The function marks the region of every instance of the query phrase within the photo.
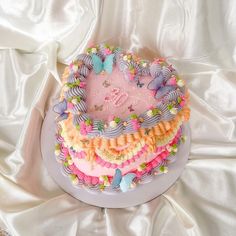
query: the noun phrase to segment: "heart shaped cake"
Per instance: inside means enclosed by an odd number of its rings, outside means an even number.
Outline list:
[[[137,185],[152,181],[155,175],[168,173],[168,163],[175,161],[175,155],[178,151],[178,147],[185,139],[181,126],[189,119],[190,111],[188,107],[189,97],[184,80],[179,77],[175,69],[162,58],[155,59],[151,62],[140,58],[132,53],[123,51],[121,48],[110,46],[105,43],[88,48],[85,54],[78,55],[76,59],[65,69],[62,79],[63,84],[60,96],[60,101],[54,106],[54,110],[57,114],[56,120],[57,124],[55,154],[58,161],[62,163],[64,173],[68,175],[74,185],[88,188],[92,191],[98,191],[119,193],[133,190]]]

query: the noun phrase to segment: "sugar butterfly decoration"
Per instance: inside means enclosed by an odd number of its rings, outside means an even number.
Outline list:
[[[129,112],[133,112],[134,111],[132,103],[129,107],[128,105]]]
[[[103,105],[99,105],[101,106],[95,104],[94,107],[96,112],[97,111],[102,111],[103,109]]]
[[[111,184],[112,188],[115,188],[120,187],[120,188],[122,192],[126,192],[131,186],[132,182],[136,176],[134,173],[129,173],[125,175],[122,178],[122,173],[120,169],[116,169],[115,174],[113,178],[113,180]]]
[[[68,118],[67,106],[67,102],[64,98],[64,100],[55,105],[54,104],[53,111],[56,112],[58,114],[59,114],[56,119],[58,121],[60,121]]]
[[[172,71],[167,67],[162,67],[161,69],[160,65],[154,64],[152,64],[150,68],[150,71],[151,75],[154,79],[148,84],[147,88],[155,91],[155,98],[158,99],[165,96],[166,95],[171,91],[176,89],[176,86],[174,85],[168,85],[168,81],[170,78],[172,74]]]
[[[141,83],[140,80],[137,80],[137,87],[142,88],[144,85],[144,83]]]
[[[97,75],[98,74],[99,74],[104,71],[110,74],[112,73],[113,68],[113,64],[114,54],[109,54],[111,55],[106,56],[105,60],[103,62],[102,60],[98,55],[94,54],[92,56],[93,69]]]
[[[106,88],[110,86],[111,84],[106,80],[105,80],[102,85]]]

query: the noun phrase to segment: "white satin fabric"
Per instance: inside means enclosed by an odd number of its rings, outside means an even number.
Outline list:
[[[1,80],[0,95],[0,227],[17,236],[40,235],[83,235],[101,235],[118,236],[128,235],[147,236],[151,235],[204,236],[236,235],[236,69],[236,1],[204,0],[167,0],[105,1],[71,0],[0,0],[0,76]],[[125,209],[103,209],[88,205],[75,199],[59,188],[48,174],[42,160],[40,149],[40,128],[46,112],[48,108],[56,98],[56,91],[59,86],[59,76],[64,67],[61,63],[67,64],[75,55],[82,52],[90,43],[108,42],[135,51],[145,58],[151,59],[157,55],[167,57],[187,82],[190,91],[192,112],[190,122],[192,133],[191,155],[184,171],[179,179],[169,190],[159,197],[142,205]]]

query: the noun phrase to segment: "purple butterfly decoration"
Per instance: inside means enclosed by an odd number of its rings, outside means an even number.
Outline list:
[[[132,112],[134,111],[132,104],[129,106],[128,107],[129,111]]]
[[[160,65],[154,64],[152,64],[150,68],[150,71],[151,75],[154,79],[149,83],[147,87],[148,89],[156,91],[155,98],[158,99],[159,99],[165,96],[166,95],[171,91],[176,89],[176,86],[172,85],[168,85],[167,82],[170,78],[172,74],[170,69],[167,67],[160,67]]]
[[[58,121],[60,121],[68,118],[68,113],[66,112],[67,110],[67,102],[64,98],[64,100],[55,105],[54,104],[53,111],[56,112],[58,114],[60,115],[55,119]]]

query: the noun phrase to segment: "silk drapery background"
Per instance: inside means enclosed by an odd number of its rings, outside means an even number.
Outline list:
[[[0,76],[1,80],[0,91],[0,228],[13,235],[135,235],[157,235],[198,236],[219,235],[230,236],[236,234],[236,80],[236,2],[232,0],[225,1],[215,0],[148,0],[127,1],[47,0],[24,0],[20,1],[0,0]],[[90,206],[73,198],[58,187],[48,174],[42,160],[40,149],[40,129],[46,111],[55,98],[63,65],[67,63],[90,44],[100,42],[108,42],[136,52],[144,58],[151,59],[157,55],[167,57],[187,83],[191,97],[191,115],[190,124],[192,131],[191,151],[188,162],[180,178],[169,190],[159,197],[142,205],[125,209],[106,209]]]

